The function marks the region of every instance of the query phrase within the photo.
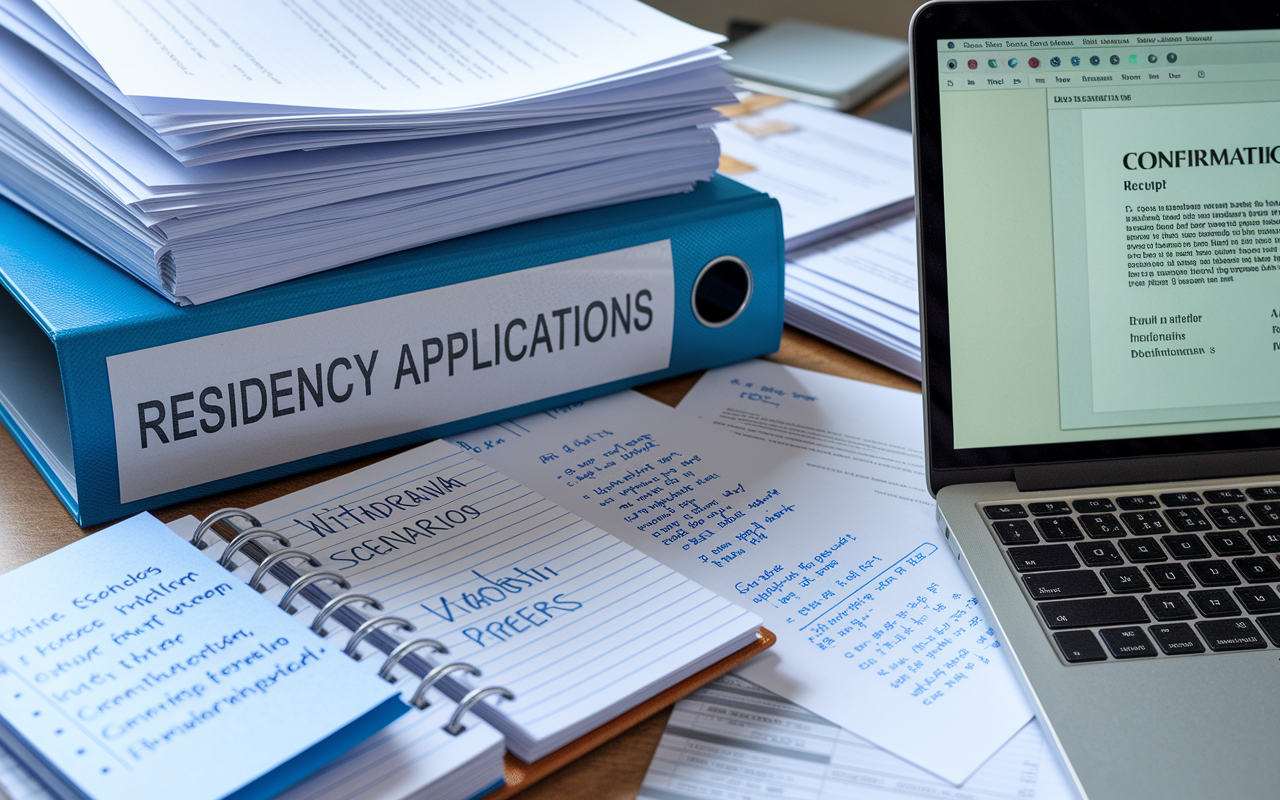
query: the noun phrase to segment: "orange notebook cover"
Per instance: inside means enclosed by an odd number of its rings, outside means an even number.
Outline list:
[[[755,642],[673,685],[560,749],[532,763],[526,763],[507,753],[505,757],[505,786],[486,796],[484,800],[505,800],[629,729],[747,661],[776,643],[776,635],[762,626],[757,633]]]

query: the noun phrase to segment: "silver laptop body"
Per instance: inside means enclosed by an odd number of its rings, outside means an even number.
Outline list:
[[[1015,2],[931,2],[915,13],[911,32],[929,485],[937,498],[939,523],[997,629],[1069,773],[1087,799],[1280,797],[1280,654],[1279,563],[1280,487],[1280,268],[1280,110],[1280,15],[1263,4]]]

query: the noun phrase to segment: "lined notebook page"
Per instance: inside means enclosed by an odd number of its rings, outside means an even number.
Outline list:
[[[428,697],[430,704],[425,710],[414,709],[304,782],[278,796],[275,800],[399,800],[413,796],[429,797],[433,800],[463,800],[471,798],[502,781],[503,738],[496,730],[469,714],[462,720],[468,728],[455,737],[443,730],[457,705],[437,690],[430,690]],[[403,700],[409,702],[417,682],[404,681]],[[370,671],[375,673],[382,660],[371,658],[367,660]]]
[[[469,662],[484,673],[465,686],[503,685],[515,693],[517,700],[477,710],[507,734],[507,748],[524,760],[534,760],[618,714],[648,696],[749,643],[761,620],[440,440],[362,470],[253,509],[265,526],[287,535],[293,546],[317,555],[327,568],[339,569],[357,590],[381,599],[388,612],[411,620],[419,633],[444,643],[451,653],[434,659]]]

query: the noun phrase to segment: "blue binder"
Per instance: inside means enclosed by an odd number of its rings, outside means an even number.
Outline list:
[[[0,199],[0,279],[8,293],[0,293],[0,417],[80,525],[94,523],[567,404],[628,387],[777,350],[783,321],[783,257],[780,213],[776,200],[718,176],[693,192],[538,220],[410,250],[193,307],[178,307],[25,211]],[[665,290],[626,282],[643,261],[650,276],[666,272]],[[615,280],[619,288],[592,300],[575,287]],[[471,308],[475,324],[432,322]],[[293,355],[300,347],[327,348],[328,357]],[[400,332],[367,347],[371,329]],[[590,353],[594,367],[574,366]],[[176,374],[198,375],[181,385]]]

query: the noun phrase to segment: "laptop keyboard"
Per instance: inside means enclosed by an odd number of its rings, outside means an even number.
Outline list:
[[[1280,485],[987,504],[981,507],[989,527],[1061,657],[1070,664],[1126,659],[1160,658],[1280,647]]]

